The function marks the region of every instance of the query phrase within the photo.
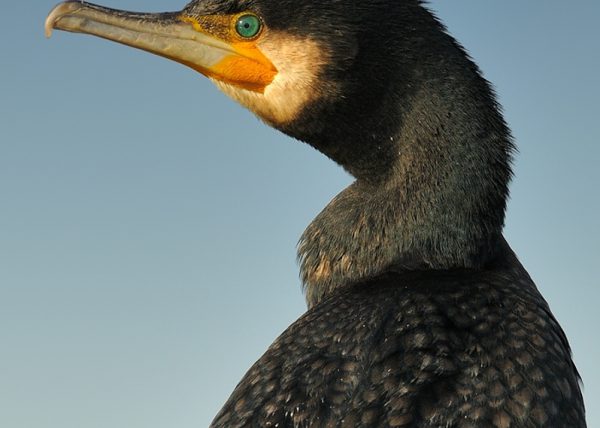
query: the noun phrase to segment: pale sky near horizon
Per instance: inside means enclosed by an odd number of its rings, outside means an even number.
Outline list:
[[[214,88],[207,79],[173,62],[92,37],[56,32],[50,40],[44,39],[43,20],[55,1],[2,1],[0,25],[0,344],[0,426],[14,428],[187,428],[207,426],[245,372],[277,336],[305,310],[294,249],[301,232],[330,199],[352,181],[338,166],[307,146],[269,128]],[[600,2],[435,0],[429,3],[494,85],[518,146],[505,234],[567,333],[584,382],[589,427],[600,426],[599,302],[600,134],[600,48]],[[174,0],[110,0],[106,6],[141,11],[178,10],[185,4]]]

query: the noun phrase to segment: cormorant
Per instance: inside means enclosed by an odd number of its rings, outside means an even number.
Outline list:
[[[420,0],[194,0],[178,13],[142,14],[115,10],[76,0],[57,5],[46,22],[48,36],[53,28],[95,35],[158,54],[189,66],[209,77],[218,87],[275,128],[318,149],[355,177],[354,183],[335,197],[307,228],[299,242],[299,259],[309,310],[287,329],[249,370],[213,422],[212,427],[586,427],[580,384],[566,337],[540,293],[502,236],[513,143],[490,86],[461,46],[450,35]]]

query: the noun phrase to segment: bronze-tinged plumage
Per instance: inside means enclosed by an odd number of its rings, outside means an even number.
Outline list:
[[[53,28],[90,34],[143,49],[187,65],[209,77],[223,91],[272,126],[316,148],[351,173],[356,181],[336,197],[305,230],[299,245],[300,270],[310,310],[286,330],[246,374],[211,425],[216,428],[253,427],[469,427],[512,428],[553,427],[586,427],[580,380],[566,338],[542,296],[502,236],[513,143],[490,86],[463,49],[419,0],[338,0],[327,2],[311,0],[194,0],[178,13],[146,14],[118,11],[80,1],[63,2],[52,11],[46,23],[47,35]]]
[[[505,248],[505,262],[491,266],[485,271],[391,272],[335,292],[310,310],[283,333],[247,373],[213,423],[213,427],[279,426],[293,427],[585,427],[583,408],[575,368],[569,357],[569,345],[560,327],[533,283],[509,249]]]

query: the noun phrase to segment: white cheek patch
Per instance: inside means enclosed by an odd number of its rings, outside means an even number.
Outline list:
[[[329,56],[323,46],[310,39],[295,37],[285,33],[277,32],[265,32],[262,39],[258,44],[261,51],[274,65],[278,71],[274,79],[265,89],[264,93],[253,92],[213,79],[214,83],[226,94],[246,107],[268,123],[272,125],[282,125],[293,121],[308,103],[317,99],[322,95],[319,90],[321,84],[318,80],[322,69]]]

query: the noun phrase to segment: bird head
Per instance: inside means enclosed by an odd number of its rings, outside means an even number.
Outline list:
[[[81,1],[67,1],[56,6],[46,20],[46,33],[49,37],[53,29],[90,34],[157,54],[190,67],[211,79],[219,88],[273,126],[283,127],[297,120],[306,107],[327,94],[333,95],[335,82],[324,82],[327,65],[333,63],[332,52],[337,52],[336,56],[348,54],[335,45],[344,45],[343,31],[349,27],[339,22],[331,29],[332,21],[322,14],[327,13],[327,6],[314,7],[314,2],[245,1],[233,0],[195,0],[178,12],[149,14],[116,10]],[[337,44],[335,35],[341,40]],[[329,25],[322,25],[327,19]]]

